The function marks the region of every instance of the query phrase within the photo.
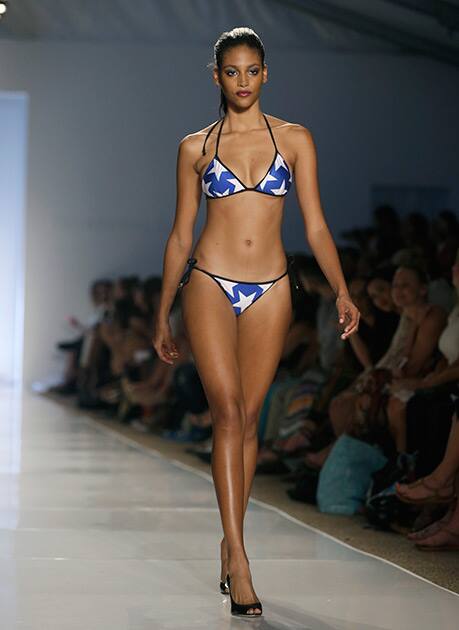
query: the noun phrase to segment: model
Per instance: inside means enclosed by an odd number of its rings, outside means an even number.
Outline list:
[[[292,300],[288,259],[281,242],[281,227],[284,199],[295,175],[296,192],[310,246],[337,297],[337,312],[343,340],[358,329],[359,312],[350,299],[335,246],[322,211],[319,194],[315,146],[310,131],[305,127],[262,113],[259,102],[262,86],[268,78],[264,47],[258,35],[250,28],[240,27],[221,34],[214,47],[213,80],[220,89],[223,117],[202,130],[185,136],[179,144],[177,163],[177,202],[175,220],[165,248],[162,287],[153,344],[161,360],[171,364],[178,355],[169,324],[169,313],[179,286],[183,321],[200,378],[208,400],[212,421],[212,472],[224,535],[221,546],[220,590],[231,595],[231,613],[254,617],[262,615],[262,606],[254,590],[244,542],[243,523],[255,471],[258,445],[257,426],[262,403],[275,374],[292,316]],[[192,256],[193,230],[202,192],[207,197],[207,220]]]

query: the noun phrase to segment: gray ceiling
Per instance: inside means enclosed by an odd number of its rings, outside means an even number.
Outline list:
[[[334,50],[421,54],[459,67],[459,0],[453,0],[261,0],[10,0],[8,11],[0,21],[0,39],[47,41],[92,42],[165,43],[211,46],[221,32],[242,25],[250,26],[256,30],[268,47],[285,48],[298,47],[311,50]]]

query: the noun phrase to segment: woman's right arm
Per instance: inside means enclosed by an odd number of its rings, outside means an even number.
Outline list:
[[[166,243],[163,259],[162,285],[157,313],[155,319],[155,329],[153,344],[158,354],[159,358],[167,363],[173,364],[173,359],[178,356],[177,348],[172,338],[169,322],[169,313],[175,298],[181,276],[193,244],[193,231],[202,192],[200,185],[199,174],[195,167],[200,148],[201,138],[196,134],[190,134],[182,139],[179,145],[177,160],[176,177],[177,196],[174,222],[169,236]]]

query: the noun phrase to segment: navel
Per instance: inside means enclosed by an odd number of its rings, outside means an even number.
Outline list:
[[[245,244],[249,246],[252,245],[253,241],[250,239],[245,239]]]

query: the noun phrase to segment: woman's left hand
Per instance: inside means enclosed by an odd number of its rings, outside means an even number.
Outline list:
[[[356,306],[353,303],[350,297],[346,295],[341,295],[336,299],[336,303],[339,317],[339,324],[346,325],[341,335],[341,339],[345,339],[358,330],[359,321],[360,317],[360,313]]]

